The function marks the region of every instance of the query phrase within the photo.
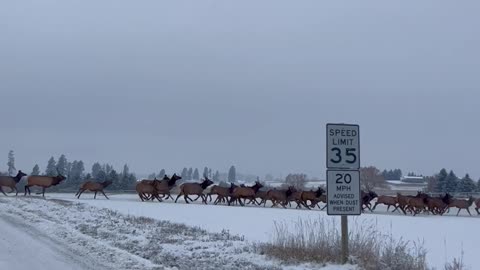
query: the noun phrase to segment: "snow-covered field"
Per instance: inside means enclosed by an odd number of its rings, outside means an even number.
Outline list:
[[[110,231],[101,232],[99,228],[95,229],[96,235],[89,235],[92,227],[108,224],[116,214],[107,214],[114,210],[120,214],[152,218],[156,220],[165,220],[203,228],[209,232],[203,234],[223,235],[231,240],[222,239],[217,243],[214,236],[194,236],[188,244],[171,246],[172,251],[163,244],[158,246],[164,252],[173,253],[174,257],[180,253],[189,258],[197,258],[196,248],[200,249],[205,248],[217,258],[228,258],[236,262],[253,261],[257,267],[273,268],[279,265],[251,252],[249,242],[269,242],[275,222],[293,223],[300,219],[313,219],[321,217],[338,221],[339,217],[328,217],[324,211],[268,208],[248,206],[248,207],[212,205],[176,203],[169,201],[160,203],[156,202],[140,202],[137,196],[132,194],[110,195],[111,200],[101,199],[93,200],[91,194],[86,194],[79,201],[71,194],[52,194],[47,195],[48,200],[17,198],[0,198],[8,207],[2,206],[0,212],[2,216],[17,217],[34,222],[45,217],[45,230],[57,233],[55,229],[47,228],[52,219],[59,224],[73,224],[64,230],[71,236],[78,233],[80,237],[97,237]],[[480,261],[476,257],[480,240],[478,233],[480,220],[476,215],[472,217],[465,213],[458,217],[451,213],[444,216],[406,216],[395,213],[386,213],[385,208],[379,206],[373,214],[368,213],[360,216],[349,218],[351,228],[360,227],[358,224],[375,226],[380,230],[391,235],[395,238],[423,242],[428,252],[427,258],[430,265],[442,270],[445,262],[461,255],[463,249],[465,264],[471,269],[480,269]],[[143,251],[132,248],[124,248],[121,240],[110,241],[108,237],[100,241],[106,246],[126,252],[124,266],[138,264],[147,269],[155,266],[155,260],[146,260]],[[131,229],[122,233],[122,227],[113,227],[109,229],[116,234],[117,238],[132,241],[131,237],[137,237],[141,247],[149,246],[142,243],[148,239],[148,230],[144,229],[140,235],[132,233]],[[58,202],[65,201],[80,202],[69,204],[68,210]],[[53,199],[59,199],[54,207],[48,204]],[[98,260],[105,265],[112,265],[113,262]],[[244,236],[246,241],[243,241],[234,235]],[[215,263],[225,264],[222,260],[214,260]],[[82,224],[86,224],[82,232]],[[25,213],[18,213],[19,209]],[[332,269],[339,269],[337,265]],[[120,220],[126,219],[119,216]],[[110,254],[116,254],[112,250]],[[106,214],[109,219],[105,219]]]
[[[270,260],[256,252],[252,243],[241,236],[233,234],[225,230],[217,232],[208,232],[200,228],[169,222],[167,218],[154,219],[143,216],[121,214],[129,211],[115,211],[111,209],[88,205],[88,199],[81,202],[73,202],[64,198],[72,199],[73,194],[50,194],[46,200],[38,197],[0,197],[0,224],[2,232],[0,236],[0,269],[24,270],[37,269],[59,270],[70,269],[184,269],[316,269],[331,270],[335,269],[354,270],[355,266],[333,266],[320,267],[316,265],[283,265],[278,261]],[[131,200],[132,208],[148,206]],[[114,197],[113,203],[121,201],[121,196]]]

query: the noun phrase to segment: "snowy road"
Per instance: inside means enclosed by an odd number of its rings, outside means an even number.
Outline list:
[[[87,269],[95,269],[84,263],[87,259],[83,256],[81,257],[70,252],[62,243],[51,238],[47,235],[26,224],[24,220],[18,218],[14,218],[10,216],[0,215],[0,226],[1,230],[0,239],[0,269],[24,270],[39,269],[59,270],[64,269],[80,270]]]

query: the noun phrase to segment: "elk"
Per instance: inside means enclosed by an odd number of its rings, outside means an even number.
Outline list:
[[[410,210],[413,214],[414,216],[419,213],[426,210],[427,202],[429,198],[430,197],[426,194],[421,192],[417,192],[419,193],[414,197],[410,198],[407,203],[407,206],[405,210]]]
[[[45,197],[44,195],[45,193],[45,189],[59,184],[66,179],[66,177],[60,174],[57,169],[57,171],[58,175],[53,177],[51,176],[42,176],[32,175],[27,177],[27,185],[25,185],[25,197],[27,194],[27,190],[29,195],[31,194],[30,187],[33,186],[37,186],[42,187],[42,196]]]
[[[248,199],[253,200],[255,199],[255,195],[258,191],[259,189],[263,187],[263,186],[260,182],[256,181],[254,186],[248,187],[236,187],[233,191],[231,195],[231,197],[228,204],[229,205],[235,201],[239,202],[241,206],[242,206],[246,205],[241,200],[243,197],[244,201],[248,198]]]
[[[207,202],[206,195],[202,193],[207,187],[213,184],[213,181],[212,181],[205,176],[204,175],[205,179],[203,182],[199,183],[185,183],[180,186],[180,192],[177,197],[175,201],[175,204],[182,194],[187,205],[189,203],[188,200],[193,203],[193,200],[188,196],[191,195],[197,195],[197,196],[196,200],[201,197],[204,203],[207,204]]]
[[[157,200],[161,202],[162,201],[158,196],[156,193],[155,185],[159,182],[161,181],[155,179],[153,180],[143,180],[137,183],[136,185],[136,189],[137,193],[141,200],[142,201],[149,200],[152,198],[157,198]]]
[[[430,212],[435,215],[438,214],[443,215],[448,207],[452,198],[451,194],[446,193],[445,196],[436,198],[430,197],[427,198],[427,207]]]
[[[313,208],[319,203],[319,199],[325,192],[324,188],[318,187],[319,188],[315,191],[311,190],[302,192],[301,196],[301,200],[303,203],[308,209]],[[310,206],[307,205],[307,201],[310,201]]]
[[[15,177],[7,176],[0,176],[0,192],[1,192],[6,196],[8,195],[4,192],[2,187],[7,187],[11,189],[12,191],[15,190],[16,192],[16,197],[18,194],[18,189],[16,188],[16,184],[27,174],[24,174],[20,169]]]
[[[268,194],[267,193],[269,192],[260,190],[255,194],[255,199],[254,198],[253,203],[259,205],[260,207],[263,203],[264,208],[268,199],[269,200]],[[260,201],[259,203],[256,199],[260,199]]]
[[[474,200],[472,196],[471,196],[467,199],[469,200],[460,199],[456,199],[452,200],[448,206],[450,208],[454,207],[458,208],[457,216],[458,216],[461,210],[464,209],[468,212],[471,217],[471,214],[469,210],[469,207],[473,204]],[[477,211],[478,213],[478,210]]]
[[[374,198],[378,197],[376,193],[372,191],[364,192],[362,189],[361,193],[362,207],[362,211],[364,211],[366,207],[367,208],[372,212],[371,206],[371,202]]]
[[[95,200],[96,198],[97,192],[100,192],[106,197],[104,198],[109,199],[106,195],[103,190],[104,189],[113,183],[111,182],[113,181],[105,181],[100,183],[92,181],[88,181],[82,184],[75,196],[79,199],[81,195],[84,191],[88,190],[95,193],[94,198]]]
[[[156,195],[164,195],[161,197],[166,197],[166,199],[170,198],[173,200],[170,193],[171,189],[175,186],[176,182],[177,181],[182,179],[183,178],[174,174],[171,179],[167,176],[165,175],[162,181],[157,181],[154,185],[156,191]]]
[[[272,206],[270,207],[274,207],[278,205],[279,204],[284,208],[286,208],[286,206],[288,203],[287,198],[291,195],[292,191],[290,188],[286,190],[275,190],[277,189],[269,190],[267,193],[267,195],[268,199],[272,201]]]
[[[378,204],[384,204],[388,206],[387,208],[387,212],[391,206],[396,207],[396,206],[398,202],[397,197],[387,196],[385,196],[381,195],[383,196],[378,196],[377,200],[374,205],[372,209],[374,211]]]
[[[212,199],[211,197],[213,193],[213,195],[217,195],[217,197],[214,202],[215,206],[216,205],[220,202],[224,202],[224,203],[228,201],[230,196],[233,191],[237,186],[231,182],[230,187],[224,187],[217,185],[212,186],[209,193],[206,195],[210,198],[210,202]]]

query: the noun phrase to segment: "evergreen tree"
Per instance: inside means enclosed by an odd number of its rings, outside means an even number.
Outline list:
[[[89,173],[87,173],[84,178],[84,180],[91,180],[92,179],[92,175]]]
[[[100,163],[97,162],[93,164],[92,169],[92,174],[91,172],[92,178],[97,179],[99,179],[99,174],[102,170],[102,165],[101,167]]]
[[[123,168],[122,175],[122,176],[126,177],[124,176],[129,176],[130,172],[129,174],[129,168],[127,164],[125,164]]]
[[[234,183],[236,180],[236,170],[235,166],[232,165],[229,170],[228,177],[228,181],[232,183]]]
[[[112,188],[117,190],[122,188],[122,186],[119,177],[118,173],[112,168],[111,168],[106,176],[106,180],[108,181],[112,181]]]
[[[187,168],[183,168],[182,173],[181,171],[181,175],[182,179],[188,179],[188,170]]]
[[[436,184],[437,182],[437,185],[435,191],[438,192],[447,192],[447,185],[446,183],[448,174],[446,170],[446,169],[443,168],[436,177],[437,179]]]
[[[466,174],[458,183],[456,190],[458,192],[474,192],[476,189],[477,188],[475,182],[470,178],[468,174]]]
[[[166,174],[166,173],[165,169],[161,169],[160,173],[158,174],[158,178],[161,179],[163,179]]]
[[[201,176],[205,177],[208,177],[208,169],[206,166],[203,171],[203,175]]]
[[[480,192],[480,178],[477,182],[477,192]]]
[[[45,174],[45,175],[50,176],[55,176],[57,175],[56,166],[56,162],[53,156],[49,159],[46,169]]]
[[[213,181],[215,182],[219,182],[220,180],[220,175],[218,169],[213,176]]]
[[[84,170],[85,170],[83,161],[79,160],[81,161],[74,160],[72,163],[72,167],[70,172],[70,176],[67,180],[67,181],[66,185],[70,187],[74,187],[76,188],[82,183],[85,178],[84,174]]]
[[[199,180],[200,179],[199,172],[198,168],[194,168],[196,169],[194,170],[192,178],[195,180]]]
[[[212,170],[213,169],[209,168],[208,173],[209,178],[213,177],[212,176]]]
[[[186,179],[191,180],[193,179],[193,169],[190,167],[188,170],[188,174],[187,176],[188,178]]]
[[[457,177],[452,170],[451,170],[448,175],[446,181],[446,192],[455,192],[457,187],[458,179]]]
[[[31,175],[40,175],[40,169],[38,165],[39,164],[35,164],[35,165],[32,170]]]
[[[10,150],[8,154],[8,163],[7,161],[8,169],[8,174],[12,176],[16,174],[17,172],[16,168],[15,167],[15,162],[14,151],[12,150]]]
[[[402,177],[402,171],[400,169],[396,169],[393,171],[393,175],[392,175],[394,180],[400,180]]]
[[[62,154],[59,158],[57,163],[56,166],[57,173],[59,173],[64,176],[68,175],[67,174],[67,165],[68,163],[66,158],[64,154]]]

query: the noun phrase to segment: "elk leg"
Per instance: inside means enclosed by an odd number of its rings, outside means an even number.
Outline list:
[[[144,199],[141,193],[138,193],[138,195],[143,203]]]
[[[188,196],[189,195],[184,195],[184,199],[187,204],[189,204],[188,200],[187,199],[187,198],[190,199]]]
[[[329,205],[327,204],[326,203],[323,207],[323,208],[320,209],[323,210]]]
[[[42,197],[46,197],[44,195],[45,193],[45,189],[47,188],[43,187],[42,188]]]
[[[374,210],[378,204],[378,202],[376,202],[373,207],[372,209]],[[387,206],[390,207],[390,206],[391,205]],[[388,207],[387,210],[388,212]]]
[[[376,208],[377,204],[376,202],[374,206],[372,209],[373,210]],[[387,210],[388,213],[390,207],[392,206],[390,205],[388,205]]]
[[[0,192],[2,192],[5,196],[9,196],[3,191],[3,189],[0,185]]]
[[[472,216],[469,210],[469,208],[466,208],[466,209],[470,216]]]
[[[459,214],[459,212],[463,209],[461,208],[460,207],[457,213],[457,217]]]
[[[177,196],[176,201],[175,199],[175,204],[179,198],[182,194],[182,192],[180,192]]]
[[[27,189],[29,192],[29,188],[28,185],[24,185],[26,186],[23,188],[25,188],[25,192],[24,196],[28,195],[27,194]],[[29,193],[30,195],[30,192]]]
[[[95,191],[94,194],[94,199],[96,199],[96,196],[98,191]]]
[[[480,214],[479,208],[475,208],[475,209],[477,212],[479,216]]]
[[[15,185],[14,190],[16,191],[16,195],[14,196],[18,196],[18,190]]]
[[[77,198],[79,199],[81,194],[86,190],[80,189],[82,190],[79,190]]]
[[[109,199],[106,195],[103,190],[99,191],[107,198],[105,199]]]

